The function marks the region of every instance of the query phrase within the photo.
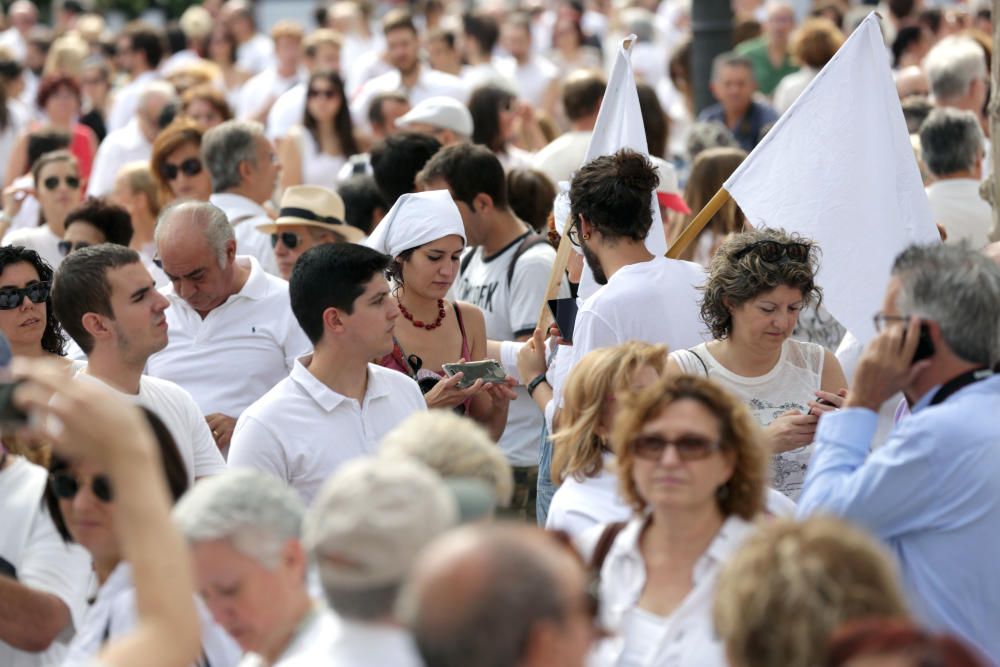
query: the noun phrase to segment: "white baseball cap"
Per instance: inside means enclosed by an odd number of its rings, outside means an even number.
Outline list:
[[[396,120],[396,127],[405,128],[409,125],[419,123],[430,125],[442,129],[448,129],[466,138],[471,137],[473,130],[473,120],[470,112],[466,106],[454,98],[443,96],[436,96],[424,100],[418,103],[408,112]]]

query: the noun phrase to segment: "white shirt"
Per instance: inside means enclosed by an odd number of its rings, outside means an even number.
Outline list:
[[[555,185],[562,181],[570,181],[572,174],[583,165],[592,135],[592,131],[571,131],[560,136],[551,142],[536,153],[533,160],[534,168],[541,170]]]
[[[559,74],[558,68],[548,60],[540,56],[533,56],[525,63],[520,65],[514,57],[499,58],[495,60],[496,67],[500,74],[516,83],[519,96],[529,102],[536,107],[540,107],[544,102],[546,93]]]
[[[267,136],[273,141],[283,139],[292,127],[303,122],[307,98],[307,83],[303,82],[294,86],[282,94],[275,102],[268,113],[266,125],[267,129]]]
[[[274,60],[274,44],[270,37],[257,32],[248,40],[237,47],[237,66],[253,74],[257,74],[273,64]]]
[[[7,49],[15,60],[21,63],[25,61],[27,49],[27,41],[15,27],[11,27],[0,33],[0,47]]]
[[[7,129],[0,130],[0,156],[7,156],[8,159],[0,161],[0,183],[5,182],[6,172],[15,141],[22,130],[29,122],[30,116],[17,100],[8,100],[6,104],[8,119]]]
[[[134,117],[122,127],[109,133],[101,143],[96,153],[86,194],[92,198],[110,194],[114,187],[114,183],[120,168],[134,161],[149,161],[152,151],[152,146],[140,130],[138,119]]]
[[[956,244],[966,240],[975,249],[980,249],[989,243],[988,235],[993,224],[992,210],[989,204],[979,196],[980,181],[962,178],[936,181],[926,188],[934,223],[942,225],[947,232],[947,244]]]
[[[139,99],[149,82],[156,81],[159,77],[158,72],[150,70],[139,75],[115,93],[110,111],[107,118],[106,126],[109,134],[124,127],[135,119],[138,109]],[[121,160],[115,160],[119,166],[128,162]]]
[[[400,71],[394,69],[367,81],[361,88],[351,102],[351,112],[355,125],[359,127],[367,127],[368,108],[372,98],[379,93],[397,91],[405,94],[412,106],[430,97],[441,96],[451,97],[463,103],[467,102],[469,92],[465,84],[458,77],[432,69],[425,64],[421,64],[417,80],[413,86],[407,89],[402,83]]]
[[[266,210],[259,204],[242,195],[231,193],[217,193],[211,195],[209,201],[223,211],[233,226],[237,244],[237,253],[253,256],[268,273],[276,276],[280,275],[268,235],[259,231],[256,226],[273,222]]]
[[[284,93],[305,80],[304,72],[297,72],[290,77],[282,77],[275,66],[271,66],[249,79],[240,90],[240,100],[235,111],[237,118],[252,118],[260,112],[266,102],[273,98],[275,101]]]
[[[79,545],[65,544],[42,500],[48,477],[47,470],[20,457],[12,457],[12,462],[0,472],[0,514],[3,518],[0,533],[0,556],[15,567],[18,582],[36,591],[54,595],[65,604],[70,613],[71,625],[42,653],[21,652],[0,640],[0,665],[7,667],[48,667],[60,664],[74,631],[81,626],[86,609],[87,580],[91,567],[90,555]]]
[[[289,667],[290,665],[301,664],[300,658],[327,649],[340,632],[341,621],[326,608],[317,608],[301,623],[292,640],[273,663],[273,667]],[[239,663],[238,667],[271,667],[272,663],[253,653],[247,653]]]
[[[324,482],[342,463],[358,457],[374,455],[383,436],[412,413],[428,409],[418,385],[405,374],[369,363],[367,388],[363,404],[335,392],[308,371],[307,365],[313,360],[310,355],[296,361],[290,375],[244,411],[237,423],[230,447],[229,462],[230,467],[249,467],[274,475],[296,489],[308,505]]]
[[[782,78],[775,90],[773,97],[773,106],[779,114],[783,114],[806,88],[816,76],[820,70],[804,65],[797,71],[789,74]]]
[[[599,643],[593,648],[588,665],[598,667],[624,664],[646,667],[727,667],[723,645],[715,636],[711,613],[717,578],[721,568],[755,529],[753,525],[735,516],[727,518],[706,551],[696,563],[693,572],[692,589],[677,608],[667,618],[657,617],[658,623],[638,623],[631,612],[636,606],[646,584],[646,567],[637,542],[648,518],[644,516],[632,519],[616,538],[606,557],[600,573],[599,590],[602,603],[601,618],[602,626],[616,635]],[[597,525],[581,537],[578,544],[584,557],[588,562],[604,528]],[[627,638],[645,648],[644,655],[637,655],[632,647],[626,647]],[[630,658],[628,664],[620,661],[625,654]]]
[[[299,146],[301,185],[315,185],[329,188],[338,181],[339,174],[347,162],[345,155],[333,155],[322,152],[311,132],[301,126],[295,126],[289,132],[286,137],[288,141],[297,141]]]
[[[412,638],[406,630],[386,625],[356,621],[340,618],[341,629],[327,647],[302,654],[293,659],[279,663],[281,667],[314,667],[318,665],[328,665],[335,667],[422,667],[422,663]]]
[[[140,389],[138,395],[127,394],[105,384],[110,389],[130,401],[154,412],[164,423],[175,441],[188,473],[188,483],[193,484],[196,478],[220,474],[225,471],[226,465],[215,443],[207,424],[192,397],[182,388],[166,380],[143,375],[140,379]],[[104,381],[87,373],[86,368],[77,373],[77,377],[99,382]]]
[[[87,611],[82,627],[73,640],[67,658],[61,667],[89,667],[105,642],[127,634],[135,629],[138,624],[138,615],[136,607],[136,596],[130,565],[123,561],[118,564],[98,591],[93,603]],[[202,602],[195,598],[201,629],[201,646],[203,654],[210,665],[233,665],[239,660],[240,649],[231,637],[213,620]]]
[[[198,63],[201,59],[197,52],[191,49],[184,49],[171,55],[160,64],[159,71],[162,76],[166,77],[188,66]]]
[[[176,383],[192,395],[202,414],[220,413],[236,418],[252,403],[287,376],[296,358],[309,352],[312,346],[298,324],[291,310],[287,282],[264,271],[253,257],[239,256],[236,260],[239,265],[249,268],[250,274],[240,290],[203,318],[168,285],[161,290],[172,306],[165,311],[169,335],[169,346],[149,357],[145,371],[150,375]],[[229,371],[239,371],[239,381],[235,383]]]
[[[40,226],[15,229],[7,233],[3,240],[3,245],[19,245],[36,251],[54,270],[58,268],[64,258],[57,248],[61,238],[53,233],[47,225]]]

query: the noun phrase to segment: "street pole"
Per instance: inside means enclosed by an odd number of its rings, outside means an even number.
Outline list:
[[[693,35],[691,72],[695,98],[695,105],[698,113],[715,102],[709,88],[712,72],[712,64],[716,56],[732,50],[732,19],[731,0],[698,0],[692,3],[692,25]],[[993,0],[996,5],[1000,0]],[[995,22],[998,16],[994,14]]]

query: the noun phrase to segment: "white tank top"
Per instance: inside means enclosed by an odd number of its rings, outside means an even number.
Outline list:
[[[332,155],[321,152],[310,131],[298,126],[291,134],[298,140],[302,163],[301,168],[302,184],[320,186],[333,189],[337,181],[339,172],[347,160],[344,155]]]
[[[808,412],[807,402],[815,399],[814,391],[820,389],[825,352],[822,346],[789,338],[783,344],[778,362],[767,374],[756,377],[740,376],[723,367],[711,354],[704,343],[688,350],[680,350],[669,354],[687,374],[706,376],[722,385],[745,403],[758,424],[765,427],[781,414],[791,410]],[[798,449],[776,455],[772,459],[773,477],[772,482],[775,488],[795,501],[800,493],[812,451],[812,444]]]

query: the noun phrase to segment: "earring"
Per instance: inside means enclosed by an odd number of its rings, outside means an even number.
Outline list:
[[[590,240],[591,235],[590,233],[586,233],[582,235],[582,239],[585,240]]]

